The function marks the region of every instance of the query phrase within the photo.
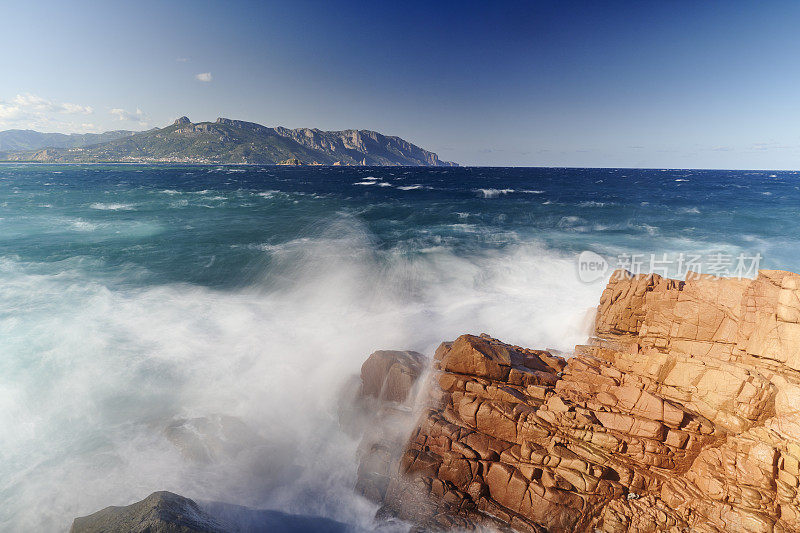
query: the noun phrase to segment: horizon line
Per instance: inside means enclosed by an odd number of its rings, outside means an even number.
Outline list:
[[[664,171],[700,171],[771,172],[786,172],[799,173],[800,169],[748,168],[679,167],[644,167],[622,166],[558,166],[536,165],[459,165],[455,167],[437,166],[391,165],[328,165],[324,164],[310,165],[291,165],[252,163],[192,163],[166,162],[162,163],[154,162],[150,163],[138,162],[110,161],[102,162],[55,162],[33,161],[14,161],[0,160],[0,165],[32,165],[55,166],[84,166],[107,165],[144,166],[172,166],[176,167],[187,166],[197,167],[214,166],[269,167],[294,168],[335,168],[339,169],[348,168],[373,169],[394,168],[435,169],[451,170],[456,169],[485,168],[510,169],[548,169],[571,170],[641,170]]]

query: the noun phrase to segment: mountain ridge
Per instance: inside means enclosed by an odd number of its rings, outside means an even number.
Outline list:
[[[113,130],[100,133],[74,133],[70,134],[58,133],[46,133],[28,129],[12,129],[0,131],[0,152],[22,151],[37,150],[47,148],[71,148],[88,146],[94,144],[98,144],[127,136],[133,135],[140,132],[125,130]]]
[[[438,155],[396,136],[389,136],[375,131],[351,129],[338,131],[325,131],[314,128],[289,129],[281,126],[271,127],[251,122],[220,117],[216,121],[193,123],[187,116],[182,116],[166,127],[123,135],[97,143],[63,146],[48,146],[0,153],[0,161],[33,161],[59,163],[93,163],[116,162],[221,164],[299,164],[322,165],[403,166],[457,166],[457,164],[439,159]]]

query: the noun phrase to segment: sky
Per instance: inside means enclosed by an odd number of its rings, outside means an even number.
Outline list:
[[[184,114],[197,123],[223,117],[252,121],[270,126],[369,129],[401,137],[463,165],[787,169],[800,169],[800,2],[677,1],[585,2],[471,2],[229,1],[28,2],[0,0],[0,130],[17,128],[70,133],[163,127]]]

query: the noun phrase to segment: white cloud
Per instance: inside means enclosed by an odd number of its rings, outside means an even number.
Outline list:
[[[45,99],[38,96],[27,93],[25,94],[18,94],[13,100],[14,103],[21,106],[35,107],[39,108],[43,107],[48,103]]]
[[[16,95],[12,102],[20,107],[40,111],[45,111],[69,114],[92,114],[94,109],[90,106],[84,106],[72,103],[59,103],[50,101],[36,95],[27,93]]]
[[[0,120],[12,120],[20,118],[22,115],[22,109],[18,106],[4,103],[0,102]]]
[[[176,57],[176,62],[184,63],[189,61],[189,59],[185,57],[178,57],[177,59]]]
[[[209,71],[204,73],[200,73],[196,75],[195,74],[195,79],[202,82],[211,82],[213,79],[212,75]]]
[[[113,115],[120,121],[124,121],[137,122],[140,126],[145,127],[148,125],[147,120],[147,116],[141,109],[137,108],[133,113],[120,108],[114,108],[109,111]]]
[[[91,115],[94,111],[92,107],[73,103],[52,101],[30,93],[18,94],[9,101],[0,100],[0,129],[9,128],[20,128],[44,130],[50,131],[79,132],[89,131],[86,122],[77,123],[60,117],[67,115]]]
[[[68,113],[92,114],[94,110],[91,106],[81,106],[77,104],[67,103],[64,103],[56,105],[60,106],[59,112]]]

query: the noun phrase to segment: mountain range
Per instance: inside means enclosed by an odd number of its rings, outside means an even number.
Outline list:
[[[13,130],[0,131],[0,152],[23,151],[39,150],[45,148],[71,148],[82,147],[106,142],[133,135],[138,132],[124,130],[110,131],[98,134],[92,133],[79,134],[43,133],[32,130],[11,129]]]
[[[156,128],[142,132],[114,131],[97,134],[74,134],[70,135],[41,133],[29,130],[9,130],[0,132],[0,161],[31,161],[57,163],[90,163],[113,162],[147,163],[242,164],[338,165],[393,166],[458,166],[454,163],[440,160],[437,154],[423,149],[401,138],[367,130],[322,131],[318,129],[300,128],[269,127],[250,122],[221,118],[213,122],[192,123],[185,115],[166,128]]]

